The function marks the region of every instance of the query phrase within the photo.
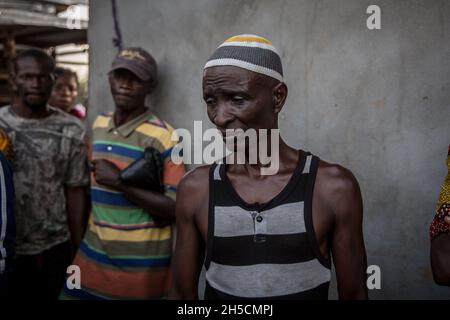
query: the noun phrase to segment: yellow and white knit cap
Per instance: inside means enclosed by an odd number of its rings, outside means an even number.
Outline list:
[[[283,81],[283,72],[281,60],[279,53],[270,41],[260,36],[249,34],[241,34],[227,39],[217,48],[208,60],[204,67],[204,69],[216,66],[234,66],[258,73]]]

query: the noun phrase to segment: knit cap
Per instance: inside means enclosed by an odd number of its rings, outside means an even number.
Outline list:
[[[204,67],[204,69],[216,66],[234,66],[258,73],[283,81],[283,73],[281,59],[279,54],[276,49],[270,41],[260,36],[249,34],[241,34],[227,39],[217,48],[208,60]]]

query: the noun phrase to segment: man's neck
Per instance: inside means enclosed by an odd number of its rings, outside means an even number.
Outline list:
[[[287,145],[280,136],[279,141],[279,145],[278,154],[272,156],[278,158],[279,164],[279,170],[283,172],[286,167],[295,167],[298,160],[298,151],[295,149]],[[249,155],[247,154],[245,159],[247,163],[241,164],[237,164],[237,157],[234,158],[234,164],[228,165],[229,171],[239,172],[252,177],[261,177],[261,168],[266,168],[270,166],[269,164],[262,164],[258,153],[257,159],[257,163],[249,163]],[[269,142],[267,149],[270,154],[271,147]],[[270,160],[274,160],[273,158]]]
[[[45,104],[41,106],[35,106],[31,107],[27,105],[21,100],[16,100],[11,106],[12,109],[14,113],[23,118],[32,119],[36,119],[43,118],[47,117],[51,113],[49,108],[47,104]]]
[[[122,110],[118,108],[117,107],[114,113],[114,123],[116,127],[118,127],[134,119],[149,110],[148,109],[144,104],[142,107],[137,108],[130,111],[126,110]]]

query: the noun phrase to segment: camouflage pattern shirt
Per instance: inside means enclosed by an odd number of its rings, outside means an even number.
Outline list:
[[[84,141],[85,130],[82,123],[74,117],[50,106],[51,114],[43,119],[31,119],[23,118],[14,113],[8,105],[7,107],[0,108],[0,127],[4,129],[12,139],[13,157],[12,164],[14,176],[15,198],[15,214],[17,230],[16,251],[17,255],[27,255],[38,254],[54,246],[70,239],[64,187],[85,186],[89,184],[89,175],[87,159],[87,151]]]

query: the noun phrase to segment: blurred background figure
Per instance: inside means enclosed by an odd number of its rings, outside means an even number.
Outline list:
[[[11,279],[12,265],[11,261],[15,254],[15,239],[16,235],[15,220],[13,212],[14,200],[14,191],[12,170],[10,162],[13,154],[12,151],[12,143],[5,131],[0,129],[0,299],[7,298],[11,289]]]
[[[16,235],[15,257],[12,263],[12,284],[10,297],[18,298],[29,297],[49,300],[56,299],[63,284],[68,267],[84,233],[86,212],[86,188],[89,184],[89,175],[87,163],[87,152],[84,140],[85,131],[80,121],[59,109],[49,106],[48,102],[54,83],[55,60],[43,50],[34,48],[20,52],[16,58],[14,68],[14,85],[16,97],[11,105],[0,108],[0,127],[6,131],[12,143],[13,151],[12,171],[14,175],[14,215],[17,228]]]
[[[431,264],[434,281],[439,285],[446,286],[450,286],[450,147],[449,145],[447,160],[448,173],[442,186],[440,196],[436,208],[436,213],[430,228],[431,250]]]
[[[76,72],[78,79],[78,97],[75,103],[80,102],[87,107],[87,89],[89,66],[87,36],[89,4],[89,0],[0,0],[0,107],[12,104],[15,97],[13,84],[14,62],[18,53],[31,48],[39,48],[45,50],[55,61],[57,67],[70,68],[71,71]]]
[[[84,119],[86,116],[86,108],[80,103],[76,104],[76,100],[78,96],[78,91],[79,85],[78,78],[77,74],[73,71],[67,68],[57,67],[55,70],[55,75],[56,77],[51,96],[49,102],[50,105],[58,108],[80,119]]]

